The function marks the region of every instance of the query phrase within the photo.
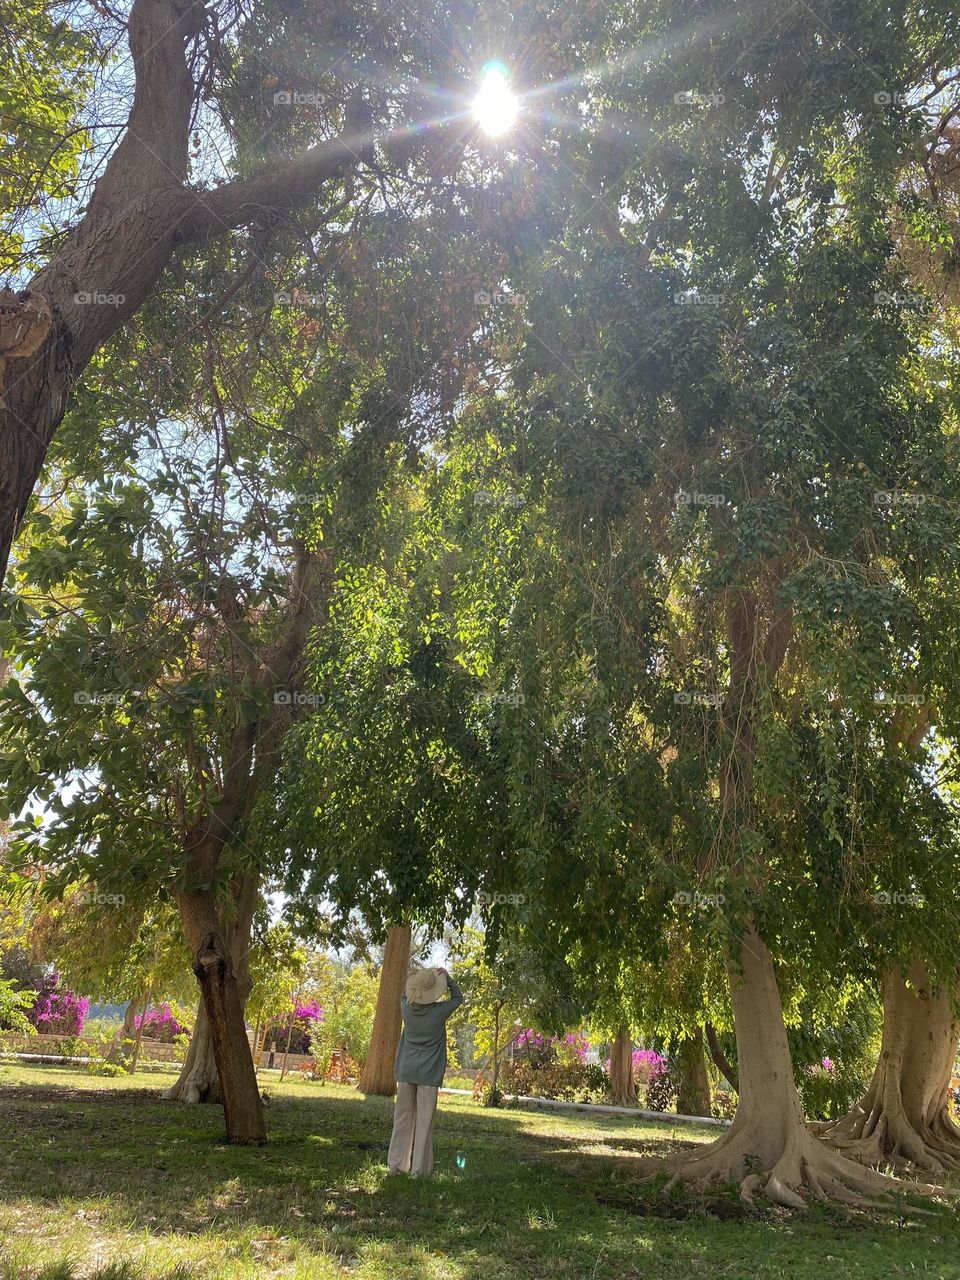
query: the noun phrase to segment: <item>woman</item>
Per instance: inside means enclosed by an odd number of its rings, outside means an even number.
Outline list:
[[[464,1001],[459,988],[444,968],[421,968],[409,974],[401,1001],[402,1032],[395,1062],[397,1089],[394,1124],[388,1155],[388,1166],[392,1173],[408,1172],[415,1177],[428,1177],[433,1167],[432,1128],[439,1090],[446,1066],[446,1021]],[[441,1000],[449,989],[451,999]]]

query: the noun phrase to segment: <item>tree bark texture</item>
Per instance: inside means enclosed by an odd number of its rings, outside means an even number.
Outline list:
[[[370,1050],[357,1088],[366,1095],[394,1096],[396,1086],[394,1063],[401,1032],[400,998],[408,975],[411,944],[411,927],[404,925],[393,925],[389,927],[383,959]]]

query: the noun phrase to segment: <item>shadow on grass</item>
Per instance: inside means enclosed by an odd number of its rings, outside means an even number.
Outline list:
[[[235,1148],[223,1143],[221,1108],[187,1107],[160,1099],[155,1088],[98,1088],[39,1086],[0,1087],[0,1199],[56,1220],[90,1208],[102,1236],[139,1234],[159,1241],[208,1239],[218,1266],[228,1254],[250,1264],[270,1262],[258,1252],[286,1240],[298,1259],[334,1264],[346,1274],[362,1260],[368,1274],[395,1279],[431,1275],[430,1258],[455,1259],[457,1280],[509,1277],[645,1277],[689,1280],[707,1241],[726,1232],[759,1233],[767,1251],[781,1232],[783,1214],[726,1222],[721,1211],[687,1224],[670,1220],[691,1215],[651,1208],[649,1194],[635,1187],[636,1159],[695,1145],[687,1140],[643,1135],[658,1125],[577,1114],[442,1106],[435,1128],[436,1176],[425,1183],[387,1174],[385,1160],[392,1120],[392,1100],[356,1095],[275,1093],[268,1107],[270,1139],[263,1148]],[[638,1246],[644,1255],[659,1248],[656,1270],[634,1268]],[[0,1260],[0,1280],[41,1280],[35,1269],[5,1272]],[[83,1280],[137,1280],[136,1274],[99,1275],[87,1268]],[[73,1280],[70,1272],[42,1280]]]

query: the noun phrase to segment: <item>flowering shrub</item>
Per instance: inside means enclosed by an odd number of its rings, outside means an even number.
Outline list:
[[[135,1018],[135,1029],[141,1030],[144,1037],[168,1043],[175,1043],[177,1038],[188,1033],[188,1028],[182,1024],[172,1012],[169,1005],[165,1003],[159,1007],[149,1008],[142,1014]]]
[[[264,1047],[280,1053],[286,1051],[288,1034],[290,1035],[289,1052],[293,1054],[307,1054],[311,1052],[311,1036],[315,1034],[317,1027],[324,1022],[324,1011],[317,1000],[297,1003],[293,1009],[294,1018],[291,1031],[290,1017],[289,1012],[275,1019],[270,1024],[264,1036]]]
[[[666,1071],[668,1066],[666,1058],[653,1049],[638,1049],[633,1052],[633,1072],[638,1092],[646,1091],[653,1082]]]
[[[522,1056],[531,1066],[538,1067],[544,1065],[552,1056],[554,1041],[552,1037],[548,1037],[530,1028],[519,1031],[513,1041],[514,1056],[518,1057]]]
[[[638,1098],[642,1098],[659,1076],[666,1072],[668,1066],[666,1058],[653,1049],[637,1049],[632,1052],[633,1074]],[[611,1060],[608,1056],[605,1066],[608,1075],[611,1070]]]
[[[512,1041],[514,1059],[524,1059],[535,1068],[544,1066],[556,1060],[566,1063],[585,1063],[588,1045],[587,1038],[578,1032],[570,1033],[562,1038],[545,1035],[529,1028],[520,1031]]]
[[[581,1032],[573,1032],[564,1037],[557,1045],[558,1056],[563,1060],[577,1061],[581,1063],[586,1063],[588,1048],[587,1038]]]
[[[323,1019],[324,1013],[319,1001],[314,1000],[310,1002],[301,1002],[295,1006],[295,1014],[296,1018],[308,1021],[319,1021]]]
[[[503,1092],[571,1101],[600,1101],[608,1087],[608,1078],[602,1067],[585,1063],[589,1044],[581,1032],[572,1032],[561,1038],[542,1034],[531,1028],[520,1030],[511,1043],[512,1055],[503,1057],[499,1082]]]
[[[39,1033],[56,1034],[72,1037],[81,1035],[90,1003],[88,999],[77,996],[74,992],[60,987],[59,975],[54,972],[45,988],[38,993],[33,1008],[28,1014],[29,1020]]]
[[[642,1108],[653,1111],[669,1111],[675,1109],[680,1085],[679,1069],[674,1062],[651,1050],[642,1052],[647,1055],[641,1065],[641,1072],[646,1074],[646,1084],[643,1084],[644,1074],[638,1074],[637,1089],[639,1103]]]

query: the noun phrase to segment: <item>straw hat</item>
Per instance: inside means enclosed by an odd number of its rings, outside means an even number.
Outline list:
[[[405,992],[409,1002],[419,1004],[429,1004],[441,999],[447,990],[447,976],[438,969],[426,967],[417,969],[410,973],[406,981]]]

